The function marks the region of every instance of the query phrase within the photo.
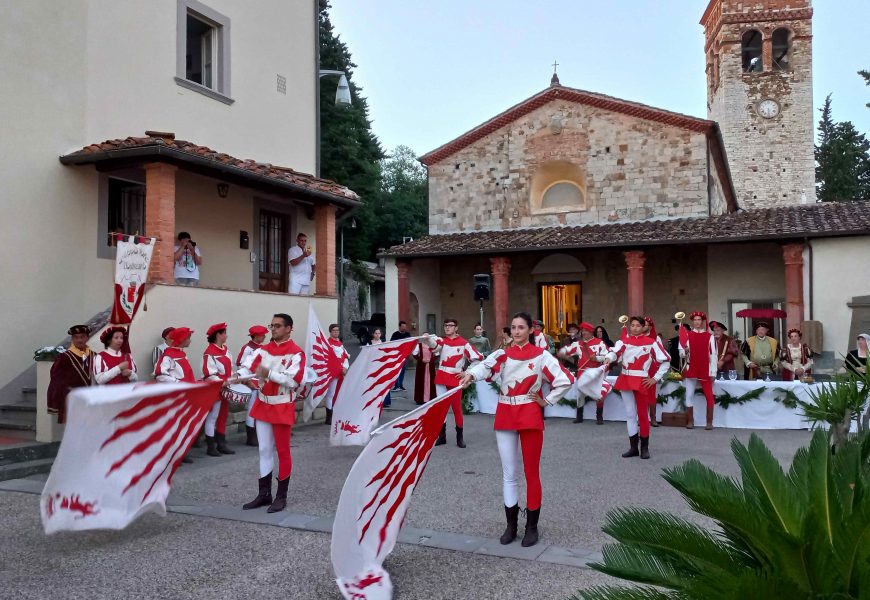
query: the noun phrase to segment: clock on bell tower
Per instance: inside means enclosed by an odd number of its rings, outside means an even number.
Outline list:
[[[701,20],[705,33],[708,117],[719,123],[739,206],[743,208],[762,208],[815,202],[814,119],[812,97],[812,9],[810,0],[711,0]]]

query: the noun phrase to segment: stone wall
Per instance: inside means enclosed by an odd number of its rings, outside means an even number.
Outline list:
[[[585,224],[709,215],[711,203],[723,208],[724,201],[708,197],[707,141],[704,134],[564,100],[554,100],[436,163],[429,167],[429,218],[431,234],[465,231]],[[576,205],[542,209],[540,194],[547,185],[561,180],[572,181],[586,194]],[[713,185],[711,194],[722,193]]]
[[[759,0],[751,1],[721,0],[711,13],[705,26],[708,82],[708,116],[720,125],[739,205],[744,209],[808,203],[815,202],[814,119],[812,93],[812,14],[809,0]],[[751,28],[762,32],[764,71],[743,73],[741,36]],[[772,38],[774,30],[785,27],[793,33],[787,71],[774,71],[772,63]],[[779,114],[771,119],[758,115],[758,103],[769,98],[779,104]]]

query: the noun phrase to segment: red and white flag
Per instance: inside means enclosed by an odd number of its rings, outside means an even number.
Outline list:
[[[449,398],[455,390],[451,390],[416,409],[376,429],[352,467],[342,489],[334,521],[331,543],[331,557],[339,588],[345,600],[387,600],[392,598],[392,585],[389,575],[382,567],[383,562],[395,546],[411,497],[424,471],[449,409]]]
[[[311,369],[315,374],[315,378],[306,397],[303,406],[303,422],[309,421],[313,412],[323,400],[329,388],[330,383],[335,376],[340,373],[343,367],[342,363],[330,346],[326,335],[312,306],[309,304],[308,328],[306,336],[304,349],[308,362],[307,368]]]
[[[144,285],[147,280],[148,272],[155,242],[154,238],[142,238],[131,236],[126,240],[119,234],[116,238],[116,258],[114,288],[114,299],[111,320],[112,324],[130,324],[144,296]]]
[[[337,396],[333,411],[333,423],[330,438],[330,443],[337,446],[366,444],[379,419],[385,396],[390,391],[398,377],[405,361],[417,345],[418,336],[381,344],[362,347],[359,355],[350,367]]]
[[[122,529],[145,512],[156,512],[165,516],[165,501],[169,493],[172,477],[197,435],[218,395],[221,382],[203,382],[194,384],[127,384],[77,388],[68,397],[68,421],[60,448],[41,496],[41,516],[46,535],[63,530]]]
[[[608,369],[602,366],[598,367],[587,368],[578,374],[575,381],[575,384],[579,392],[579,397],[581,400],[585,397],[593,398],[597,400],[602,400],[609,394],[612,389],[612,385],[606,378]]]

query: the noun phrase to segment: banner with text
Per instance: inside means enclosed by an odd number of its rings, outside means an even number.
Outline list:
[[[120,235],[116,237],[117,243],[114,288],[114,298],[111,321],[114,324],[130,324],[144,296],[144,286],[147,280],[149,268],[154,247],[155,239]]]

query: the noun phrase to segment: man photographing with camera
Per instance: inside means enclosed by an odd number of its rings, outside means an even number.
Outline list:
[[[176,284],[188,286],[199,286],[200,270],[199,268],[202,263],[201,253],[195,242],[190,239],[190,233],[182,231],[177,235],[177,242],[174,248],[174,275]]]
[[[299,233],[296,240],[297,244],[288,250],[288,260],[290,267],[290,279],[288,287],[289,293],[293,294],[306,295],[310,295],[310,285],[314,275],[315,264],[311,248],[307,246],[307,236],[303,233]]]

